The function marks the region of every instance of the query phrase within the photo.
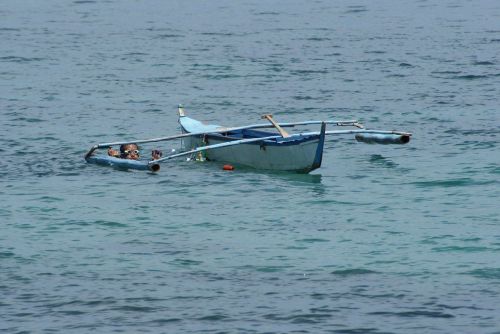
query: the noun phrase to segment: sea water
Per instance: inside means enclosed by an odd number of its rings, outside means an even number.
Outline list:
[[[500,333],[500,187],[500,2],[491,0],[355,1],[227,1],[3,1],[0,8],[0,333]],[[224,171],[221,163],[181,159],[163,164],[159,173],[124,171],[86,164],[82,156],[95,143],[179,134],[176,107],[181,102],[189,116],[211,123],[232,126],[259,123],[261,115],[271,113],[278,122],[357,119],[371,129],[412,131],[412,139],[408,145],[368,145],[356,142],[353,136],[328,137],[322,167],[309,174],[273,173],[246,168]],[[165,153],[182,146],[176,141],[141,146],[144,159],[157,147]],[[319,131],[318,125],[303,130]]]

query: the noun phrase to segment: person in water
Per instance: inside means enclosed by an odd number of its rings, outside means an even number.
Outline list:
[[[156,149],[152,151],[152,160],[156,160],[161,158],[162,156],[162,152],[160,150]]]
[[[139,154],[140,152],[137,144],[132,143],[130,144],[124,144],[120,146],[120,151],[115,150],[110,147],[108,149],[108,155],[111,156],[124,159],[139,160],[140,156]],[[156,160],[162,158],[162,152],[157,149],[152,151],[152,160]]]
[[[140,155],[139,154],[139,150],[138,145],[134,143],[129,143],[131,144],[124,144],[120,146],[120,151],[115,150],[110,147],[108,149],[108,155],[111,156],[124,159],[137,160],[139,160]]]

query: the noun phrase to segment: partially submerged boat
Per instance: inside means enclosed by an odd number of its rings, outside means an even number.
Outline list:
[[[188,118],[180,108],[179,122],[183,133],[202,133],[181,139],[183,148],[187,151],[194,148],[254,139],[261,139],[257,141],[245,142],[238,145],[233,145],[211,150],[204,151],[203,158],[212,161],[224,162],[246,166],[258,169],[297,172],[307,173],[321,166],[325,137],[325,125],[323,124],[319,133],[278,136],[274,133],[248,128],[229,130],[222,132],[213,132],[224,128],[216,125],[208,125],[189,117]]]
[[[150,170],[155,172],[160,169],[160,163],[177,158],[186,156],[200,160],[217,161],[251,167],[256,169],[307,173],[320,167],[322,161],[325,138],[330,135],[341,135],[354,134],[357,141],[374,144],[405,144],[410,141],[411,133],[396,131],[368,130],[356,120],[340,121],[309,121],[289,123],[276,123],[270,114],[261,116],[270,122],[237,127],[227,127],[204,123],[187,116],[180,105],[178,111],[180,124],[182,133],[178,135],[141,140],[135,140],[97,144],[90,149],[85,156],[85,160],[90,163],[128,169]],[[181,139],[182,151],[154,160],[128,160],[95,153],[98,149],[133,143],[141,144],[174,140]],[[289,133],[283,128],[302,126],[307,125],[320,125],[320,131],[316,132]],[[352,129],[327,131],[326,125],[331,125],[339,127],[349,127]],[[279,134],[261,129],[275,128]]]

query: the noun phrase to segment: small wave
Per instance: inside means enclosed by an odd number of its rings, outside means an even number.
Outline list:
[[[14,119],[11,121],[17,122],[21,121],[22,122],[35,123],[46,122],[45,120],[37,118],[24,117],[20,117],[15,119]],[[38,138],[35,140],[39,140]]]
[[[348,6],[349,9],[344,12],[346,14],[353,14],[367,12],[368,10],[363,6]]]
[[[377,50],[374,50],[370,51],[366,51],[363,53],[368,54],[385,54],[386,52],[387,51]]]
[[[308,243],[324,242],[328,242],[331,241],[327,239],[313,238],[305,238],[307,239],[302,239],[298,240],[299,242]]]
[[[157,39],[167,39],[178,38],[182,38],[185,36],[178,34],[161,34],[154,37]]]
[[[283,271],[288,268],[291,268],[291,266],[259,266],[249,265],[246,265],[242,266],[235,267],[236,269],[245,270],[254,270],[258,272],[270,273],[279,272]]]
[[[480,269],[476,269],[465,273],[467,274],[475,277],[487,279],[500,279],[500,268],[484,268]]]
[[[337,270],[333,271],[332,274],[345,277],[350,276],[364,275],[369,274],[373,274],[378,272],[366,269],[358,268],[357,269],[353,269]]]
[[[202,78],[213,80],[230,79],[238,78],[242,77],[240,75],[228,74],[217,74],[215,75],[203,75]]]
[[[9,258],[14,257],[15,254],[11,252],[0,252],[0,259],[5,258]]]
[[[290,321],[291,323],[298,324],[316,323],[326,318],[331,318],[332,316],[331,314],[321,313],[322,314],[314,313],[310,313],[306,314],[301,314],[286,316],[275,314],[270,314],[264,315],[264,318],[269,320],[286,321]]]
[[[281,272],[288,268],[290,268],[290,266],[259,266],[254,268],[259,272],[268,273]]]
[[[434,71],[430,73],[434,74],[459,74],[462,72],[460,71]]]
[[[0,57],[0,61],[7,62],[23,63],[28,62],[41,61],[45,59],[36,57],[31,58],[15,56],[7,56],[5,57]]]
[[[407,76],[403,74],[391,74],[386,76],[388,78],[403,78]]]
[[[351,329],[346,329],[332,330],[332,333],[341,334],[377,334],[382,333],[389,334],[391,333],[386,331],[380,332],[378,329],[374,328],[349,328]]]
[[[124,102],[127,104],[144,104],[152,102],[149,100],[136,100],[130,99]]]
[[[307,200],[303,202],[304,204],[323,205],[366,205],[366,203],[362,203],[347,201],[342,201],[331,199],[326,199],[318,200],[312,199],[314,200]],[[355,176],[354,175],[353,179],[358,180],[360,179]]]
[[[94,307],[104,305],[109,305],[117,303],[115,302],[117,301],[113,298],[110,297],[106,298],[105,298],[98,300],[82,301],[81,304],[85,306],[89,306]]]
[[[485,247],[476,247],[468,246],[470,247],[452,246],[447,246],[445,247],[437,247],[432,249],[433,251],[440,252],[482,252],[490,250],[489,248]]]
[[[108,227],[125,227],[129,226],[126,224],[110,221],[100,220],[96,220],[98,221],[72,221],[71,224],[74,225],[83,226],[98,225]]]
[[[453,77],[453,79],[464,80],[474,80],[485,79],[489,77],[489,75],[459,75],[461,76],[457,76]]]
[[[403,317],[420,317],[441,318],[454,318],[454,316],[453,315],[437,311],[428,311],[419,310],[415,311],[395,312],[372,312],[367,314],[374,315],[389,315]]]
[[[314,41],[312,42],[317,41],[319,42],[324,41],[328,41],[332,40],[330,38],[322,37],[313,37],[305,39],[308,41]]]
[[[296,75],[302,75],[319,74],[326,74],[329,72],[326,70],[293,70],[292,69],[291,74]]]
[[[461,309],[479,310],[484,310],[481,308],[477,307],[468,305],[466,306],[455,306],[444,304],[437,304],[436,306],[441,308],[454,310]]]
[[[444,133],[451,134],[458,134],[462,136],[473,135],[490,135],[496,133],[498,130],[494,128],[473,129],[466,129],[450,128],[452,129],[445,130]]]
[[[87,313],[86,311],[72,310],[60,310],[62,311],[57,311],[58,314],[64,315],[75,316],[82,315]]]
[[[224,315],[218,314],[214,314],[216,315],[210,315],[201,317],[196,320],[207,321],[217,321],[226,320],[228,317]]]
[[[56,197],[50,196],[43,196],[39,198],[38,197],[37,201],[48,203],[50,203],[64,201],[64,200],[65,199]]]
[[[316,98],[309,96],[293,96],[292,98],[296,100],[305,100],[305,101],[309,100],[313,100]]]
[[[460,144],[457,144],[458,147],[463,146],[462,150],[467,150],[471,148],[482,149],[494,149],[498,145],[496,140],[491,141],[481,140],[477,140],[475,141],[466,141]],[[489,182],[484,182],[486,183],[477,183],[480,184],[484,184]]]
[[[159,302],[166,301],[166,299],[160,298],[149,297],[145,296],[147,297],[135,297],[125,298],[124,300],[128,303],[145,302],[150,303],[155,302]]]
[[[124,306],[123,306],[112,308],[113,310],[131,312],[152,312],[158,309],[154,308],[155,307],[141,306],[126,305]]]
[[[166,324],[174,322],[179,322],[183,320],[179,318],[169,318],[167,319],[157,319],[150,321],[150,323],[155,324]]]
[[[149,83],[159,83],[172,82],[178,78],[175,76],[168,76],[164,77],[155,77],[144,80]]]
[[[492,167],[490,173],[493,174],[500,174],[500,167]]]
[[[388,167],[397,167],[398,165],[398,164],[383,156],[378,154],[374,154],[370,156],[369,162],[371,163],[375,163]]]
[[[146,56],[150,55],[148,53],[138,52],[131,52],[123,54],[123,56]]]
[[[199,265],[203,263],[202,261],[199,261],[187,259],[175,259],[173,262],[176,264],[183,266],[188,266]]]
[[[472,64],[474,65],[484,66],[491,65],[495,65],[495,63],[488,61],[477,61]]]
[[[235,34],[231,33],[227,33],[211,32],[202,32],[201,35],[210,36],[232,36]]]
[[[277,16],[281,14],[278,12],[270,11],[267,11],[263,12],[258,12],[254,14],[257,15],[268,15]]]
[[[425,181],[422,181],[410,183],[418,187],[424,188],[429,187],[445,187],[443,188],[452,187],[459,187],[475,185],[484,185],[484,182],[482,182],[476,181],[470,178],[461,178],[457,179],[443,180]]]

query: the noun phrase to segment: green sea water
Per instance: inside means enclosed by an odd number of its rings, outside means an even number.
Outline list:
[[[0,333],[500,333],[499,299],[500,287],[500,122],[498,97],[500,92],[500,4],[496,1],[287,1],[6,1],[0,8]],[[410,144],[381,146],[358,143],[353,137],[331,138],[326,142],[322,167],[309,174],[275,173],[244,168],[224,172],[220,163],[179,160],[163,164],[159,173],[118,170],[86,164],[82,155],[98,142],[166,136],[180,132],[175,107],[181,102],[189,116],[212,123],[233,126],[258,123],[265,112],[282,122],[324,119],[357,119],[370,128],[413,132]],[[144,154],[157,146],[165,152],[180,148],[180,142],[142,146]]]

